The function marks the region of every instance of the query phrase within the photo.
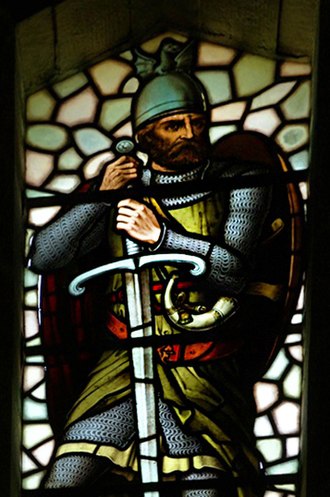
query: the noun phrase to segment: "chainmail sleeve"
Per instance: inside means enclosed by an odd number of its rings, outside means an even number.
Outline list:
[[[109,207],[102,204],[82,204],[74,207],[62,216],[42,230],[36,235],[33,241],[31,253],[30,264],[31,269],[38,273],[59,268],[64,266],[76,257],[86,254],[92,249],[97,247],[103,239],[106,219],[105,213]]]
[[[192,233],[179,233],[167,227],[161,248],[166,250],[188,252],[207,258],[209,264],[208,281],[220,289],[232,294],[237,294],[243,290],[253,264],[253,254],[259,240],[264,222],[268,212],[271,196],[271,187],[262,185],[245,188],[234,188],[230,191],[228,201],[228,213],[224,226],[221,243],[213,243],[205,240]],[[235,169],[227,171],[226,177],[232,177],[246,175],[257,175],[266,172],[258,168],[243,171]]]

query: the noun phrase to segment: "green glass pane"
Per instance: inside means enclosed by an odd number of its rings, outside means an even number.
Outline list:
[[[68,193],[72,192],[80,183],[80,178],[76,175],[57,175],[45,186],[49,189],[57,192]]]
[[[275,61],[259,56],[247,54],[242,56],[240,60],[235,65],[233,70],[235,78],[237,91],[239,96],[245,96],[253,94],[268,86],[274,82],[276,64]]]
[[[110,148],[112,142],[109,138],[99,131],[93,128],[86,128],[74,131],[74,137],[77,145],[81,152],[87,156]]]
[[[227,101],[231,99],[231,87],[229,75],[226,71],[212,70],[210,71],[198,71],[195,73],[198,78],[204,86],[207,92],[210,104],[212,105]]]
[[[237,127],[234,125],[229,125],[225,126],[213,126],[211,127],[209,132],[210,138],[211,143],[215,143],[217,140],[228,134],[237,130]]]
[[[120,56],[121,58],[126,60],[131,61],[133,60],[133,56],[132,52],[128,51],[126,51],[120,54]]]
[[[299,468],[299,464],[298,459],[295,459],[288,461],[268,467],[266,472],[269,475],[293,474],[297,472]]]
[[[301,387],[302,373],[301,369],[298,365],[294,365],[289,372],[286,377],[283,383],[283,387],[284,395],[289,398],[294,398],[299,399],[301,395]]]
[[[83,73],[79,73],[63,81],[54,85],[53,88],[57,94],[61,97],[66,97],[82,88],[88,81],[86,77]]]
[[[28,340],[26,343],[26,346],[29,347],[34,347],[38,346],[43,345],[42,340],[41,342],[41,338],[40,336],[32,340]]]
[[[289,364],[289,361],[285,354],[284,350],[280,350],[274,361],[271,366],[267,372],[264,376],[264,378],[269,379],[276,380],[280,379],[284,371]]]
[[[308,127],[305,125],[294,124],[290,125],[286,125],[278,134],[276,139],[285,152],[290,152],[299,148],[303,146],[308,142],[309,138]]]
[[[302,83],[296,91],[280,106],[285,116],[288,120],[292,119],[307,118],[310,113],[310,83],[311,82],[307,81]]]
[[[139,82],[137,78],[133,77],[134,78],[130,78],[125,84],[123,88],[123,93],[135,93],[137,90],[139,86]]]
[[[131,65],[123,61],[108,59],[90,68],[90,73],[93,78],[96,85],[102,95],[108,95],[117,93],[124,79],[126,79],[129,74],[132,73],[132,69]]]
[[[299,152],[296,154],[290,155],[289,160],[294,170],[300,170],[307,169],[309,166],[309,154],[307,150],[302,150],[304,151]]]
[[[27,99],[26,110],[26,116],[28,121],[32,121],[36,120],[41,121],[50,119],[56,103],[55,99],[51,96],[47,90],[42,90],[32,95]]]
[[[39,276],[28,269],[26,268],[24,271],[24,283],[26,287],[36,286],[38,283]]]
[[[44,471],[40,471],[39,473],[23,478],[22,483],[22,488],[25,490],[32,490],[39,487],[42,479],[44,475]]]
[[[267,415],[262,415],[264,416],[258,416],[256,419],[254,427],[254,432],[257,437],[265,437],[269,436],[274,435],[274,432],[271,424]]]
[[[295,81],[289,81],[291,82],[286,82],[275,85],[271,88],[262,93],[253,99],[251,107],[252,110],[259,109],[257,108],[273,105],[277,103],[288,94],[295,85]]]
[[[26,357],[25,362],[28,364],[44,364],[45,361],[43,356],[39,355],[37,356],[31,356]]]
[[[130,114],[131,104],[131,98],[127,97],[117,99],[109,100],[104,103],[102,107],[100,119],[100,125],[105,129],[109,131],[110,130],[124,120],[129,118]]]
[[[73,170],[78,169],[82,161],[82,159],[76,151],[75,149],[71,148],[63,152],[59,157],[58,164],[58,168],[61,170]]]
[[[283,451],[282,444],[280,440],[275,438],[270,438],[272,439],[266,439],[260,440],[257,442],[257,446],[265,458],[268,462],[274,461],[283,457]]]
[[[43,191],[30,189],[26,189],[25,192],[27,198],[31,198],[46,197],[50,197],[54,195],[52,193]]]
[[[47,124],[36,124],[28,127],[26,139],[28,145],[44,150],[53,151],[59,150],[64,147],[68,140],[68,135],[64,127],[59,125]]]
[[[90,122],[94,120],[97,108],[98,100],[94,92],[91,88],[88,88],[79,94],[65,101],[60,107],[57,115],[56,120],[69,126],[78,125],[78,124]]]
[[[24,400],[23,405],[23,419],[26,421],[46,420],[48,415],[46,403],[40,403],[28,398]]]

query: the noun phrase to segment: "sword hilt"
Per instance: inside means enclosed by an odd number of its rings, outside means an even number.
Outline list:
[[[98,267],[81,274],[72,280],[69,286],[69,291],[71,295],[76,296],[83,294],[85,290],[84,283],[91,279],[106,273],[121,272],[123,271],[128,272],[138,271],[144,267],[159,264],[171,264],[169,265],[186,264],[193,266],[189,269],[191,276],[200,276],[206,271],[206,261],[200,257],[191,255],[174,253],[170,254],[166,253],[164,254],[158,253],[156,254],[150,254],[121,259]]]

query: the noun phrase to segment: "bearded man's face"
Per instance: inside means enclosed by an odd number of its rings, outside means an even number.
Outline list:
[[[205,116],[201,114],[187,113],[181,113],[162,118],[150,124],[138,134],[141,149],[149,155],[153,162],[171,170],[188,167],[192,167],[201,163],[207,158],[209,151],[209,139]]]

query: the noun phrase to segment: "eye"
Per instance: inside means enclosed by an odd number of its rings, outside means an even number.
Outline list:
[[[205,119],[195,119],[193,120],[192,121],[192,125],[194,128],[201,129],[205,127]]]
[[[180,127],[179,123],[175,122],[168,122],[165,127],[165,130],[168,131],[177,132]]]

